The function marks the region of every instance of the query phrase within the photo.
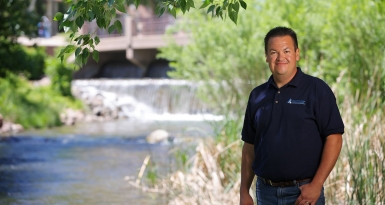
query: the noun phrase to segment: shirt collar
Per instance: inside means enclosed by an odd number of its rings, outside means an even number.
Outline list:
[[[286,84],[289,85],[296,87],[299,85],[301,78],[304,74],[299,66],[298,68],[297,66],[297,71],[295,75],[292,80],[288,83]],[[272,75],[271,75],[268,81],[269,86],[270,85],[274,85],[272,86],[277,87],[275,83]]]

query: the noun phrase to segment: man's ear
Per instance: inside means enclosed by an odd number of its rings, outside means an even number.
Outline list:
[[[299,61],[300,59],[300,50],[298,47],[296,50],[296,61]]]

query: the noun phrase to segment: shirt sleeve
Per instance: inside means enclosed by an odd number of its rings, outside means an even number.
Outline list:
[[[333,134],[343,134],[344,132],[344,125],[337,105],[335,96],[329,86],[325,83],[324,86],[318,94],[319,94],[317,121],[318,128],[322,138],[324,139],[330,135]]]
[[[246,110],[244,118],[244,121],[242,131],[242,137],[241,139],[245,142],[250,144],[254,144],[255,132],[254,121],[251,107],[252,108],[251,104],[252,100],[251,101],[252,94],[250,94]]]

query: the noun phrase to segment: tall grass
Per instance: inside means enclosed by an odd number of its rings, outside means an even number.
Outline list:
[[[380,96],[368,97],[366,101],[361,101],[356,97],[345,97],[340,107],[344,123],[345,123],[344,145],[338,162],[325,184],[327,188],[326,195],[329,199],[329,204],[385,204],[385,161],[384,157],[385,151],[385,123],[384,112],[385,104],[377,102]]]
[[[345,127],[344,142],[342,152],[336,165],[325,183],[325,193],[327,200],[327,204],[385,204],[385,132],[384,106],[377,103],[376,97],[363,102],[350,95],[344,97],[339,104]],[[215,137],[199,141],[193,156],[189,160],[185,160],[184,168],[172,173],[167,177],[158,180],[155,188],[169,197],[169,204],[239,204],[239,198],[241,149],[242,143],[239,137],[241,126],[241,121],[225,120]],[[254,187],[250,194],[255,194]],[[146,187],[146,183],[139,186]],[[147,187],[148,191],[152,187]]]

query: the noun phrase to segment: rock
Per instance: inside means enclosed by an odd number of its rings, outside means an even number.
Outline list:
[[[82,111],[74,110],[70,108],[68,108],[62,113],[60,115],[61,122],[66,125],[73,125],[80,121],[83,121],[85,117],[84,113]]]
[[[146,137],[146,141],[151,144],[153,144],[161,142],[168,139],[170,135],[169,134],[167,131],[161,129],[157,129],[159,130],[156,130],[151,133]]]
[[[15,124],[8,122],[4,122],[2,127],[0,129],[0,135],[1,133],[6,134],[13,134],[24,130],[23,126],[19,124]]]
[[[11,124],[11,129],[13,133],[16,133],[24,130],[23,126],[19,124]]]

